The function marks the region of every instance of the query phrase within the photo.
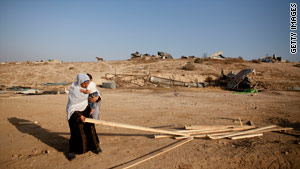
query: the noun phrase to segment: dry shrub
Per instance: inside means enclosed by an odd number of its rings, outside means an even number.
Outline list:
[[[138,57],[129,59],[128,61],[136,61],[138,63],[149,63],[158,62],[160,59],[154,57],[148,56],[144,56],[146,57]]]
[[[204,60],[200,58],[196,58],[194,62],[194,63],[198,63],[201,64],[205,61]]]
[[[205,82],[212,82],[213,81],[212,77],[208,76],[205,80]]]
[[[229,65],[227,64],[232,64],[232,61],[226,60],[225,59],[224,64]]]
[[[195,66],[191,63],[190,62],[186,63],[185,67],[184,65],[182,69],[185,70],[191,71],[195,70]]]
[[[241,58],[226,58],[225,62],[228,61],[232,62],[233,63],[239,63],[244,62],[243,58],[239,57]]]
[[[259,64],[261,63],[261,61],[256,59],[252,59],[254,60],[251,60],[251,62]]]
[[[295,67],[300,67],[300,64],[295,64],[297,65],[292,65]]]

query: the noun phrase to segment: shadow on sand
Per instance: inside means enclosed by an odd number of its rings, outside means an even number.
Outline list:
[[[55,149],[60,152],[64,153],[64,154],[66,158],[69,156],[67,156],[69,148],[69,141],[68,139],[63,137],[56,133],[43,128],[40,126],[34,123],[31,123],[31,121],[17,118],[15,117],[11,117],[13,118],[8,118],[8,121],[16,127],[19,131],[23,133],[32,135],[33,136],[42,142]]]
[[[13,125],[21,132],[27,134],[29,134],[33,136],[42,142],[55,149],[60,152],[64,153],[65,157],[68,159],[69,144],[69,140],[67,138],[60,136],[63,135],[70,135],[70,133],[68,132],[52,132],[46,129],[45,129],[29,120],[21,119],[14,117],[8,118],[8,120],[12,125]],[[153,138],[153,134],[131,134],[111,133],[97,133],[98,136],[138,136],[142,137]]]

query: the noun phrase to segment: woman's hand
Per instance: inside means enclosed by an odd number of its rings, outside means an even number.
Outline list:
[[[85,118],[82,114],[80,117],[80,120],[84,123],[85,122]]]
[[[94,97],[96,96],[91,96],[93,97],[88,100],[93,103],[94,103],[98,100],[99,96]]]

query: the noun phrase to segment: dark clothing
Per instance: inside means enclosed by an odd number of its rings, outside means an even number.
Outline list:
[[[81,112],[79,111],[75,111],[72,115],[69,120],[69,124],[71,135],[69,142],[70,150],[70,152],[80,154],[84,153],[91,150],[95,150],[99,148],[99,140],[96,132],[95,125],[92,123],[85,123],[81,122],[80,117],[82,115],[86,117],[90,118],[89,114],[90,112],[90,108],[88,105],[85,110]]]

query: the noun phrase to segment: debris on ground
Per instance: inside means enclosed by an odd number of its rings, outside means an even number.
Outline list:
[[[104,79],[108,80],[106,81],[115,82],[115,87],[124,87],[128,88],[133,87],[145,87],[149,86],[149,78],[150,78],[148,73],[144,74],[114,74],[106,73]],[[101,86],[102,88],[103,86],[103,81]]]
[[[223,52],[221,51],[214,53],[209,56],[210,59],[221,59],[222,60],[226,58],[223,56]]]
[[[63,85],[68,85],[71,83],[67,82],[58,82],[54,83],[43,83],[44,86],[50,86]]]
[[[250,89],[254,86],[252,86],[250,81],[248,77],[248,75],[252,73],[255,74],[255,70],[253,69],[242,69],[238,74],[233,76],[233,74],[228,75],[227,77],[229,80],[229,81],[226,87],[227,87],[228,90],[243,90]]]
[[[131,54],[131,59],[142,58],[146,59],[144,60],[159,59],[173,59],[172,55],[166,52],[160,52],[162,51],[157,52],[157,55],[151,55],[147,53],[143,54],[137,51],[136,52]]]
[[[35,94],[39,93],[40,90],[38,89],[27,89],[29,90],[25,90],[17,92],[16,94],[25,94],[26,95],[31,94]]]
[[[295,64],[297,65],[292,65],[295,67],[300,67],[300,64]]]
[[[158,87],[169,87],[173,86],[192,87],[198,87],[196,88],[202,87],[200,88],[205,87],[210,83],[204,82],[199,82],[195,81],[187,82],[171,79],[160,77],[155,76],[151,76],[149,72],[144,73],[146,74],[111,74],[107,73],[104,78],[110,82],[115,82],[115,86],[112,88],[120,87],[127,87],[125,88],[132,87],[147,87],[151,86]],[[103,88],[111,88],[113,87],[108,87],[112,85],[110,84],[104,84],[104,86],[102,81],[102,85],[99,85]]]
[[[6,90],[15,91],[27,91],[31,89],[31,87],[17,86],[14,86],[6,88]]]
[[[259,91],[260,90],[250,89],[246,89],[245,91],[237,92],[233,92],[233,94],[245,94],[254,93],[258,93]]]
[[[102,82],[102,86],[100,87],[104,88],[115,89],[116,87],[116,82],[112,81],[113,82]]]
[[[172,55],[166,52],[158,52],[158,56],[162,57],[160,58],[163,59],[173,59]]]
[[[269,63],[282,62],[287,62],[287,61],[282,59],[282,57],[277,57],[276,54],[273,54],[273,56],[266,56],[265,58],[259,59],[261,62]]]
[[[267,132],[292,130],[294,128],[285,128],[274,125],[260,127],[243,125],[239,117],[240,122],[240,126],[225,126],[219,125],[209,126],[193,125],[185,126],[185,129],[181,130],[167,130],[152,128],[120,123],[107,121],[103,120],[98,120],[89,118],[85,118],[85,123],[91,123],[98,124],[106,126],[116,127],[130,129],[158,133],[163,133],[158,135],[154,135],[154,138],[158,139],[159,138],[173,138],[181,141],[177,142],[169,145],[147,154],[143,156],[119,165],[115,168],[129,168],[135,166],[148,160],[182,145],[193,140],[195,138],[208,138],[213,140],[220,139],[225,139],[225,138],[233,140],[239,139],[243,139],[263,136],[263,133]]]
[[[295,87],[294,85],[293,90],[298,91],[300,91],[300,87],[296,86]]]
[[[150,82],[160,85],[178,86],[191,87],[205,87],[206,85],[205,83],[201,82],[200,83],[196,82],[183,82],[170,79],[163,78],[159,77],[155,77],[153,76],[151,77],[150,78]]]

